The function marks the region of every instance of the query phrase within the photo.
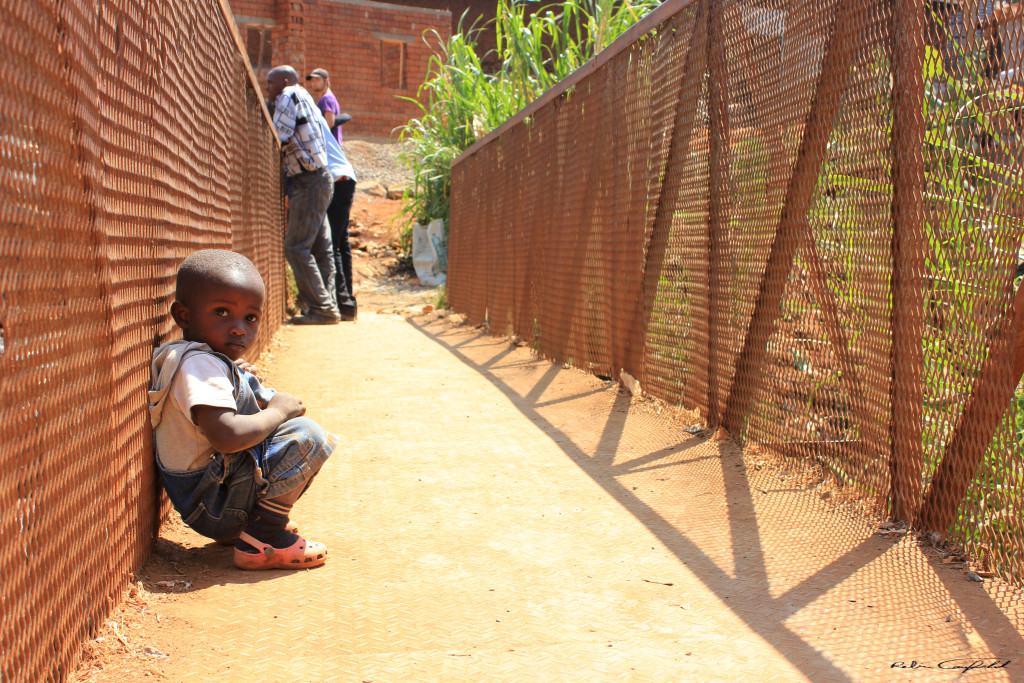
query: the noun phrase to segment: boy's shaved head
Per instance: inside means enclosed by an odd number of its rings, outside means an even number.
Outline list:
[[[186,258],[179,267],[177,275],[175,299],[186,306],[190,305],[196,294],[215,286],[243,281],[263,289],[264,283],[255,265],[243,255],[228,250],[208,249],[195,252]]]

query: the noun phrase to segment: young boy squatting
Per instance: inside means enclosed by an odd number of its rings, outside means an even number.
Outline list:
[[[172,314],[185,339],[165,343],[154,351],[149,399],[159,471],[170,500],[187,525],[202,535],[221,541],[235,541],[234,564],[243,569],[308,568],[324,564],[327,551],[325,544],[303,540],[288,517],[291,509],[335,447],[337,438],[303,415],[306,409],[296,397],[263,387],[257,378],[237,364],[255,341],[262,315],[266,287],[256,267],[245,256],[224,250],[203,250],[188,256],[179,268]]]

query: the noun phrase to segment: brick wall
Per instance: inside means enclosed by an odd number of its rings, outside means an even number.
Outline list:
[[[474,25],[481,31],[476,35],[477,51],[480,56],[485,68],[497,69],[501,62],[496,54],[496,36],[492,25],[496,16],[497,8],[497,0],[400,0],[401,4],[424,8],[430,8],[449,11],[451,15],[451,30],[453,34],[459,31],[459,23],[465,13],[463,29],[467,30]],[[550,2],[523,2],[518,5],[518,10],[530,15]]]
[[[275,0],[230,0],[230,6],[233,14],[237,17],[247,17],[266,18],[273,19],[276,14],[276,9],[278,2]]]
[[[320,66],[331,73],[331,86],[344,111],[353,115],[353,121],[345,125],[345,134],[366,137],[389,137],[393,129],[419,114],[419,110],[413,103],[398,99],[398,96],[414,97],[426,74],[427,62],[433,51],[422,40],[424,30],[434,29],[446,39],[450,30],[449,12],[351,0],[330,0],[305,7],[306,72]],[[404,51],[404,74],[399,74],[403,53]]]
[[[434,29],[445,39],[450,35],[451,15],[447,10],[380,3],[368,0],[230,0],[230,5],[244,37],[248,31],[269,31],[273,64],[290,63],[302,76],[315,68],[326,68],[331,76],[331,87],[345,112],[354,117],[345,127],[346,137],[366,139],[385,139],[394,137],[392,131],[420,113],[414,103],[401,100],[399,96],[416,97],[418,88],[425,78],[427,63],[432,51],[422,40],[424,31]]]

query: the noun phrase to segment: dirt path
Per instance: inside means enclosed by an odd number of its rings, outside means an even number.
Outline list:
[[[534,359],[528,349],[426,316],[412,319],[367,313],[355,325],[285,329],[268,364],[269,384],[304,397],[312,417],[342,436],[342,444],[293,515],[305,534],[329,544],[328,564],[305,572],[246,573],[233,569],[230,549],[207,542],[175,522],[169,523],[140,577],[142,585],[112,619],[119,629],[91,647],[93,668],[80,671],[79,680],[135,681],[146,675],[173,681],[477,681],[954,680],[961,670],[891,668],[897,661],[934,667],[952,659],[1010,666],[969,671],[966,680],[1024,679],[1021,598],[996,582],[968,583],[959,565],[943,564],[908,536],[879,536],[866,522],[829,506],[787,475],[740,456],[732,444],[689,434],[665,412],[591,376]]]
[[[421,285],[409,270],[395,271],[398,264],[396,245],[399,238],[399,225],[395,220],[401,209],[402,203],[358,192],[354,199],[351,217],[352,224],[353,270],[355,285],[355,292],[361,311],[386,313],[422,311],[424,306],[436,306],[440,292],[438,288]]]

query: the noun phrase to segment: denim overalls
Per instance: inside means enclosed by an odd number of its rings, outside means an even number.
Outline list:
[[[172,503],[186,524],[200,534],[217,540],[236,538],[247,525],[251,511],[259,499],[278,497],[309,481],[334,449],[337,438],[308,418],[298,417],[284,422],[264,441],[246,450],[230,454],[216,453],[206,468],[190,470],[171,470],[164,468],[157,457],[157,464],[164,487]],[[255,376],[239,368],[227,357],[217,353],[212,354],[230,366],[234,397],[239,415],[257,414],[275,394],[274,390],[263,387]],[[211,353],[205,351],[191,351],[187,353]]]

